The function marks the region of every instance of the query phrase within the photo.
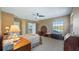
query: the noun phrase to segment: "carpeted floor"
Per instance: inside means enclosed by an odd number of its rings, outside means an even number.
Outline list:
[[[64,49],[64,40],[57,40],[52,38],[42,37],[42,44],[33,48],[32,51],[63,51]]]

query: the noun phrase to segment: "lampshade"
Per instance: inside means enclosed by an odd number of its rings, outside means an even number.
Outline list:
[[[7,30],[10,28],[7,26],[4,28]]]
[[[20,30],[18,26],[16,25],[11,25],[10,28],[10,32],[14,32],[15,33],[20,32]]]

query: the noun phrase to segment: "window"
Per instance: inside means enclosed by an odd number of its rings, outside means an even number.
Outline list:
[[[35,34],[36,32],[36,23],[28,23],[28,33],[31,33]]]
[[[64,31],[64,20],[57,20],[53,21],[53,31],[61,33]]]

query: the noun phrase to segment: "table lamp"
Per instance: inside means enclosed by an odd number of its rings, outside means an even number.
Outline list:
[[[19,27],[16,25],[11,25],[10,28],[9,32],[11,33],[12,39],[14,39],[14,41],[15,41],[19,40],[19,36],[18,38],[17,33],[21,32],[20,31]]]
[[[6,25],[5,30],[6,32],[4,33],[9,34],[9,27],[7,26]]]

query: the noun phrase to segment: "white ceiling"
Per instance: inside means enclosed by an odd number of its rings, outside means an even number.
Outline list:
[[[70,7],[3,7],[2,10],[3,11],[7,12],[12,13],[18,17],[20,18],[32,20],[37,21],[37,20],[41,20],[45,19],[58,17],[61,16],[69,15],[71,12],[72,8]],[[46,17],[42,17],[38,18],[37,17],[31,14],[35,14],[38,13],[45,16]]]

